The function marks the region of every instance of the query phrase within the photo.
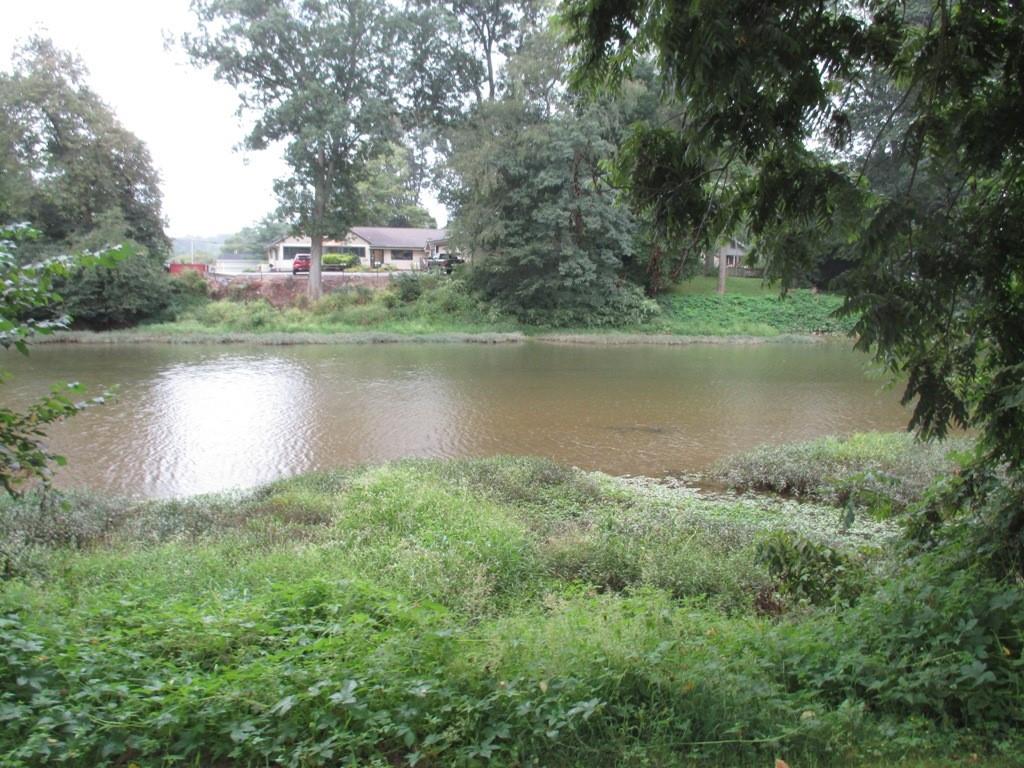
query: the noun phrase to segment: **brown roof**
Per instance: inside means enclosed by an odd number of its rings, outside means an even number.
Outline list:
[[[375,247],[399,248],[408,249],[424,249],[428,240],[432,240],[444,237],[446,233],[446,229],[412,228],[364,227],[353,227],[351,231]]]

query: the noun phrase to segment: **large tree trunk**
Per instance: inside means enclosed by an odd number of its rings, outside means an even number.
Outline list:
[[[719,254],[718,280],[717,293],[723,296],[726,292],[727,264],[727,258],[723,249]]]
[[[310,266],[308,284],[308,296],[311,301],[318,301],[322,295],[321,267],[322,261],[324,222],[324,213],[326,202],[326,184],[324,180],[318,179],[314,184],[314,194],[311,239]]]
[[[322,262],[323,240],[323,234],[316,233],[311,236],[311,243],[310,264],[308,284],[308,296],[311,301],[316,301],[320,299],[322,295],[321,266]]]

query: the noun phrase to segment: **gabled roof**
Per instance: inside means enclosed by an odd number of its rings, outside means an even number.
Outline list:
[[[412,249],[424,249],[428,240],[443,238],[446,234],[446,229],[412,228],[364,227],[354,227],[350,230],[374,247]]]

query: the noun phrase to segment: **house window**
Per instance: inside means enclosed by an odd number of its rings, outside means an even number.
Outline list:
[[[293,260],[296,255],[302,253],[309,253],[311,249],[307,246],[283,246],[283,260]]]
[[[391,250],[391,260],[395,261],[399,260],[404,261],[413,261],[413,250]]]

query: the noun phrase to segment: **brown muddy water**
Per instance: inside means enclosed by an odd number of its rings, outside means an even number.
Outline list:
[[[560,463],[617,474],[668,475],[700,471],[726,456],[755,446],[858,431],[903,429],[910,414],[898,404],[899,393],[870,371],[866,357],[850,351],[848,341],[815,344],[699,345],[685,347],[432,344],[297,346],[50,345],[34,347],[28,359],[8,352],[3,363],[15,376],[0,389],[5,402],[24,405],[56,381],[81,381],[91,394],[116,385],[117,399],[51,429],[49,446],[67,457],[69,465],[58,473],[58,484],[132,496],[169,497],[251,486],[302,472],[410,457],[457,457],[526,454],[550,457]]]

